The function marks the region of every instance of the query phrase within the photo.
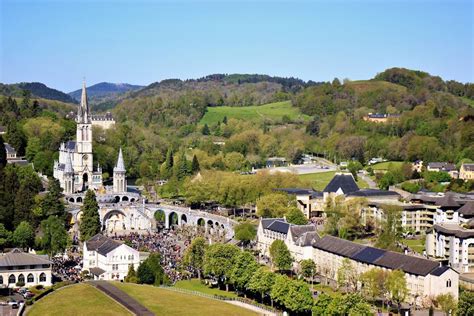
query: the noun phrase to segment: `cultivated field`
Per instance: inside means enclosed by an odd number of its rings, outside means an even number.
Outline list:
[[[257,106],[235,107],[226,106],[214,107],[208,107],[206,113],[199,123],[202,125],[206,124],[211,125],[222,121],[224,117],[250,121],[261,122],[265,120],[276,121],[281,121],[284,116],[288,116],[292,120],[300,119],[305,120],[309,119],[309,116],[300,113],[299,109],[292,106],[290,101],[284,101]]]
[[[30,316],[56,315],[60,316],[71,315],[82,315],[80,316],[95,315],[113,316],[132,315],[126,309],[104,294],[92,286],[85,284],[79,284],[58,290],[46,296],[34,304],[28,314]]]

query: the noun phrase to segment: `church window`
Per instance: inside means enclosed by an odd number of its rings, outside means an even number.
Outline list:
[[[28,274],[27,278],[27,282],[29,283],[33,283],[34,282],[34,278],[32,274],[30,274],[32,273]]]
[[[18,277],[18,283],[20,283],[24,284],[25,282],[25,278],[23,274],[20,274]]]
[[[46,282],[46,274],[45,273],[41,273],[39,279],[40,282]]]
[[[8,279],[8,283],[10,284],[14,284],[16,283],[16,279],[15,275],[11,274]]]

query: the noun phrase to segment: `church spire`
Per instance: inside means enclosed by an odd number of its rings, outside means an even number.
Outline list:
[[[80,108],[78,111],[78,120],[84,122],[84,123],[88,123],[89,121],[89,109],[87,97],[86,86],[85,79],[83,82],[81,98]],[[81,111],[81,117],[79,117],[79,111]]]
[[[114,172],[125,172],[124,160],[123,159],[122,148],[120,148],[117,163],[114,169]]]
[[[67,174],[74,173],[71,157],[71,153],[69,152],[67,152],[67,158],[65,166],[64,173]]]

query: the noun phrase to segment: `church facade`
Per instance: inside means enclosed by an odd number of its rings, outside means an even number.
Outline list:
[[[102,180],[102,170],[98,164],[94,171],[92,140],[92,119],[88,102],[85,83],[83,83],[81,101],[78,107],[76,119],[76,139],[61,144],[59,150],[59,159],[54,162],[53,177],[58,179],[65,194],[72,194],[85,191],[89,189],[99,190],[103,185]],[[114,192],[126,192],[126,185],[125,170],[121,149],[117,165],[114,169]],[[120,182],[115,186],[116,176]]]

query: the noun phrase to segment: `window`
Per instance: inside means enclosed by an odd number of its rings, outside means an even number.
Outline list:
[[[451,281],[449,278],[446,283],[446,287],[451,287]]]
[[[3,284],[3,276],[0,275],[0,284]]]
[[[29,283],[33,283],[34,282],[34,278],[32,274],[30,274],[32,273],[28,274],[27,278],[27,282]]]
[[[16,283],[16,279],[14,275],[12,273],[9,277],[8,282],[10,284],[14,284]]]
[[[23,274],[20,274],[18,277],[18,283],[23,283],[24,285],[25,281],[25,278]]]
[[[41,273],[39,279],[40,282],[46,282],[46,274],[45,273]]]

